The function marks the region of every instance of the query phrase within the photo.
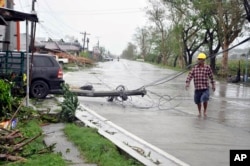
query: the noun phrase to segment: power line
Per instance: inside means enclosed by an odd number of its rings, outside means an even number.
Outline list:
[[[50,6],[46,0],[43,1],[46,6],[47,10],[48,8],[48,12],[46,13],[41,13],[39,9],[40,8],[42,8],[42,7],[42,6],[38,6],[37,14],[39,15],[40,20],[42,20],[39,25],[44,29],[46,29],[46,33],[48,33],[48,31],[50,31],[53,35],[54,37],[56,33],[58,37],[59,35],[60,37],[58,38],[62,38],[62,34],[67,33],[72,34],[72,32],[76,34],[80,34],[78,33],[81,31],[73,27],[66,23],[56,15],[51,13],[53,13],[53,11]],[[49,27],[44,25],[45,23],[42,23],[44,18],[44,20],[46,20],[46,24],[49,25],[51,27],[57,27],[55,28],[57,29],[52,32],[51,28],[47,28],[45,27]],[[50,18],[46,18],[44,14]],[[44,5],[43,8],[46,8],[45,7]],[[41,4],[42,3],[38,4],[41,5]],[[51,29],[49,30],[47,29]]]
[[[30,12],[31,3],[33,3],[29,0],[30,1],[26,0],[19,0],[20,7],[21,9],[20,10],[24,12],[28,12],[26,11]],[[16,4],[14,7],[15,9]]]
[[[66,10],[61,11],[57,10],[59,11],[54,10],[46,11],[47,10],[42,11],[42,9],[40,12],[46,13],[50,12],[59,14],[64,15],[62,14],[69,15],[95,15],[112,14],[127,14],[125,13],[131,14],[143,12],[142,10],[137,8],[138,9],[134,8],[136,9],[118,9],[108,10],[110,9],[104,10],[77,10],[71,11],[73,10],[64,11]]]
[[[175,79],[176,78],[187,72],[189,68],[197,64],[198,63],[193,63],[195,64],[191,64],[186,67],[186,68],[179,72],[172,74],[171,76],[167,76],[152,82],[143,86],[139,88],[137,89],[139,89],[152,86],[157,86],[164,83],[168,82]],[[231,50],[236,47],[237,47],[250,40],[250,37],[247,38],[239,43],[227,49],[222,51],[215,54],[212,54],[210,55],[205,59],[209,59],[215,57],[220,54],[224,52],[230,51]]]

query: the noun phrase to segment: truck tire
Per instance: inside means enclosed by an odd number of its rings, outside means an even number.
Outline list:
[[[49,88],[47,83],[41,80],[37,80],[39,81],[36,81],[31,84],[30,93],[32,97],[40,99],[44,98],[48,95],[49,91]]]

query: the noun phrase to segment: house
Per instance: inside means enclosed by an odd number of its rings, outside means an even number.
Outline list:
[[[79,42],[64,42],[64,40],[63,39],[57,40],[49,38],[46,42],[45,38],[37,37],[35,39],[34,45],[36,52],[46,53],[65,52],[69,53],[73,55],[78,56],[81,50],[81,46]],[[21,34],[20,35],[20,49],[22,50],[26,50],[26,35],[27,34],[23,33]],[[17,47],[16,44],[15,44],[14,49],[16,50]],[[28,40],[30,43],[30,36],[28,36]],[[17,42],[13,42],[15,43]]]
[[[28,46],[28,49],[30,49],[31,37],[30,35],[26,35],[26,33],[20,34],[19,34],[18,30],[18,26],[14,24],[15,25],[11,24],[16,22],[14,21],[22,21],[26,20],[34,22],[38,22],[38,20],[37,15],[32,13],[30,14],[16,11],[11,9],[3,8],[0,7],[0,40],[1,38],[0,46],[0,50],[4,51],[9,50],[13,51],[14,50],[22,51],[26,51]],[[60,58],[66,58],[70,57],[73,61],[77,57],[82,49],[81,45],[78,41],[70,42],[65,42],[63,39],[59,40],[48,39],[47,41],[42,38],[37,38],[36,36],[34,43],[34,49],[33,51],[42,53],[46,53],[56,55]],[[92,60],[86,58],[82,58],[80,62],[87,63],[92,63]],[[27,42],[26,44],[27,40],[28,38],[28,44]],[[9,41],[4,41],[7,40]]]

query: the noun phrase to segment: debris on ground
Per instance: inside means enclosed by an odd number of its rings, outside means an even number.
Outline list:
[[[88,58],[76,56],[72,55],[68,53],[62,52],[55,54],[60,58],[68,58],[70,63],[75,63],[75,62],[83,64],[90,64],[90,65],[94,63],[93,60],[92,60]]]
[[[40,133],[35,136],[31,138],[24,137],[22,133],[18,130],[9,130],[4,128],[0,128],[0,160],[17,161],[22,161],[27,160],[20,155],[21,154],[22,154],[23,147],[35,140],[43,134],[41,133]]]

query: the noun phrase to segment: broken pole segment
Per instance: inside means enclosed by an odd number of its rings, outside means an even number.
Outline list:
[[[139,89],[133,90],[124,90],[116,91],[118,90],[110,91],[101,91],[87,90],[75,89],[71,89],[70,91],[78,96],[95,97],[122,97],[122,99],[126,100],[127,96],[132,96],[141,95],[142,97],[146,94],[146,90],[143,88]]]

